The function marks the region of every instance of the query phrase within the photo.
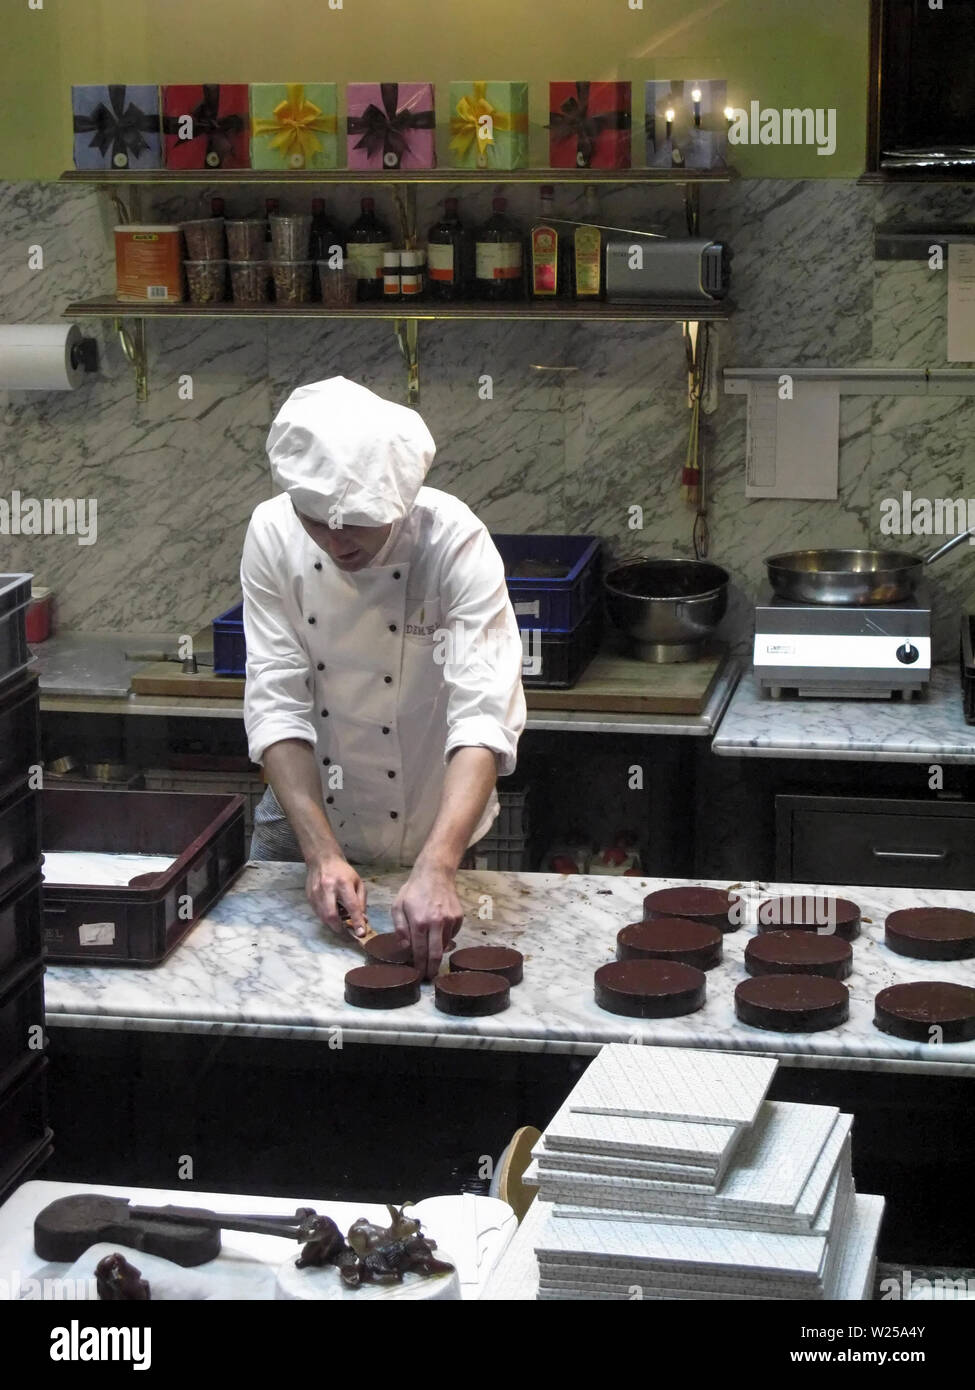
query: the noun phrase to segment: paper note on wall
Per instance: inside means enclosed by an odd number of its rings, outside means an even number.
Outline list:
[[[779,382],[752,382],[749,388],[746,454],[746,497],[834,500],[838,494],[839,444],[839,388],[837,382],[792,380],[792,399],[780,399]]]
[[[975,243],[959,242],[949,244],[947,307],[947,360],[951,362],[975,362]]]

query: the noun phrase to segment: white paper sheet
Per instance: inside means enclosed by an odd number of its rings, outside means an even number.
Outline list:
[[[781,400],[778,381],[755,381],[749,385],[746,457],[746,497],[836,500],[838,493],[839,446],[839,384],[834,381],[807,381],[793,379],[791,399]]]
[[[947,361],[952,362],[975,362],[975,243],[959,242],[950,244],[948,250],[947,333]]]
[[[82,851],[63,851],[59,852],[44,852],[43,881],[54,884],[82,884],[88,886],[126,886],[133,877],[150,873],[162,873],[169,869],[178,856]]]

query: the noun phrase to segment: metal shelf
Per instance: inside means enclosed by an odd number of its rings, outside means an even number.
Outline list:
[[[568,321],[654,321],[658,322],[725,321],[732,307],[725,301],[643,305],[585,304],[573,302],[539,303],[525,301],[506,304],[442,304],[399,300],[391,303],[366,303],[347,308],[334,308],[320,303],[249,305],[220,302],[211,305],[130,303],[107,298],[68,303],[63,315],[67,318],[105,317],[114,319],[187,317],[204,318],[311,318],[357,320],[492,321],[503,320]]]
[[[738,177],[732,169],[695,170],[642,168],[620,169],[558,169],[480,170],[439,168],[430,170],[369,170],[347,169],[293,171],[248,169],[232,170],[67,170],[60,175],[60,182],[120,186],[140,184],[199,184],[209,186],[248,184],[284,184],[313,186],[323,184],[389,184],[408,185],[431,184],[479,184],[483,185],[564,183],[591,184],[628,184],[647,183],[683,185],[705,183],[727,183]]]

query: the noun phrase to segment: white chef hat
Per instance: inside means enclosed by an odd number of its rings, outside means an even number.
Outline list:
[[[338,516],[343,525],[377,526],[400,520],[408,514],[437,450],[431,434],[417,411],[384,399],[360,385],[340,376],[296,388],[274,419],[267,440],[267,451],[275,484],[290,495],[298,512],[326,524]]]

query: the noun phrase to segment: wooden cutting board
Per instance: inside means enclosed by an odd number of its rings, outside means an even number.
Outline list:
[[[586,712],[696,715],[703,710],[727,657],[727,647],[715,644],[699,660],[685,663],[655,664],[610,652],[599,652],[575,686],[569,690],[525,689],[526,699],[529,710],[564,710]]]
[[[211,666],[200,666],[196,674],[183,672],[178,662],[156,662],[140,667],[132,675],[130,685],[132,692],[139,695],[172,696],[188,698],[212,698],[243,699],[245,682],[244,677],[222,676],[215,675]],[[198,659],[213,663],[212,630],[208,628],[194,635],[194,650]]]

